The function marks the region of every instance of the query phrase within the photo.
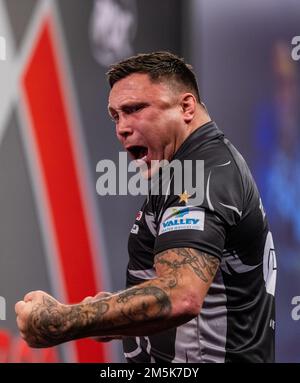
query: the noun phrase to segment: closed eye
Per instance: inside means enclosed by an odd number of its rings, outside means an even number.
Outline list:
[[[112,121],[115,123],[117,123],[119,119],[119,117],[117,113],[109,113],[110,116]]]
[[[148,106],[150,105],[146,103],[135,103],[137,104],[133,104],[123,105],[120,110],[122,111],[120,112],[126,114],[124,115],[129,115],[135,113],[136,113],[142,110]],[[114,123],[118,123],[119,119],[119,115],[118,110],[113,109],[113,108],[110,107],[108,108],[109,114]]]
[[[122,107],[122,111],[126,114],[130,114],[135,113],[143,109],[149,105],[145,103],[138,103],[140,104],[127,105]]]

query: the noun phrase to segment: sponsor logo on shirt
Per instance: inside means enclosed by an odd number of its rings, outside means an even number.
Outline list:
[[[204,209],[193,207],[187,207],[182,206],[176,207],[168,208],[163,215],[159,231],[159,235],[170,231],[183,230],[187,229],[190,230],[199,230],[204,231],[204,222],[205,214]]]
[[[143,213],[143,211],[139,211],[137,214],[136,219],[138,221],[140,221],[142,217]]]
[[[134,224],[131,230],[131,233],[134,234],[138,234],[139,228],[139,226],[135,224]]]

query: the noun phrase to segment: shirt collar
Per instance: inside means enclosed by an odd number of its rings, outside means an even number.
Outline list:
[[[224,133],[219,129],[214,121],[210,121],[202,125],[190,134],[181,145],[176,152],[172,159],[172,160],[177,159],[181,157],[187,152],[189,152],[194,149],[195,145],[198,147],[205,141],[205,142],[209,140],[217,137],[224,136]]]

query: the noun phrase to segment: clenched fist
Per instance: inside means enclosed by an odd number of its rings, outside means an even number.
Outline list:
[[[104,292],[99,293],[93,297],[86,297],[81,303],[68,305],[59,302],[48,294],[42,291],[35,291],[27,294],[22,301],[16,302],[15,309],[17,316],[17,324],[23,339],[27,342],[29,346],[38,348],[54,346],[72,340],[88,337],[94,337],[98,341],[108,341],[114,339],[119,339],[119,335],[110,335],[106,328],[111,327],[112,322],[110,319],[104,328],[103,321],[105,316],[109,311],[112,294]]]
[[[24,299],[16,303],[15,308],[17,316],[17,325],[23,339],[27,342],[29,346],[38,348],[45,347],[50,347],[66,341],[66,337],[70,324],[69,320],[67,320],[69,310],[68,306],[62,304],[48,294],[42,291],[34,291],[25,295]]]

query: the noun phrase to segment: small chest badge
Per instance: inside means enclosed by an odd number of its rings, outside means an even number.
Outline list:
[[[135,224],[134,224],[131,230],[131,233],[134,234],[138,234],[139,228],[139,226]]]

